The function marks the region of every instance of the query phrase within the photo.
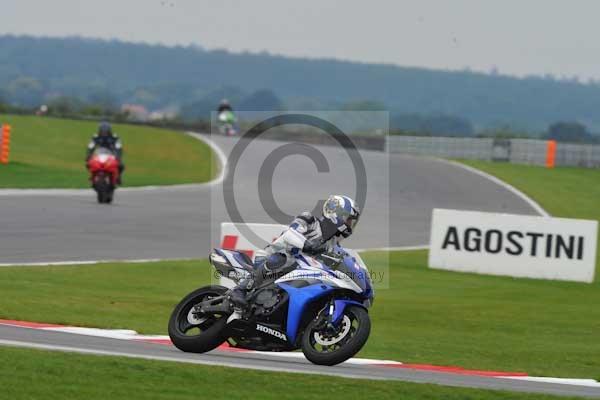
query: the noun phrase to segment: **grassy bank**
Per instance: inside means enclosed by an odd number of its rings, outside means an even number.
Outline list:
[[[549,169],[538,166],[520,165],[505,163],[497,163],[469,160],[461,160],[463,163],[479,169],[497,177],[514,186],[535,200],[547,211],[553,216],[560,217],[596,220],[600,221],[600,169],[593,169],[564,167]],[[600,270],[600,258],[598,256],[596,266],[596,284],[599,280]],[[599,238],[599,252],[600,250],[600,236]]]
[[[600,325],[600,290],[594,285],[474,275],[427,269],[426,251],[391,253],[389,276],[390,289],[378,289],[372,311],[373,327],[371,336],[360,357],[391,359],[405,362],[456,365],[468,368],[527,372],[536,375],[600,378],[600,343],[597,339]],[[211,271],[206,262],[179,261],[141,264],[108,264],[88,266],[0,268],[0,293],[4,294],[0,307],[0,317],[66,324],[112,328],[130,328],[146,333],[166,333],[167,320],[173,307],[186,293],[199,286],[209,283]],[[387,258],[386,254],[368,254],[365,261],[376,269],[382,269]]]
[[[87,171],[84,162],[87,143],[98,127],[96,122],[70,120],[31,116],[22,116],[0,115],[0,123],[9,123],[12,127],[10,163],[6,165],[0,165],[0,188],[82,188],[89,187]],[[209,147],[202,142],[177,132],[154,128],[139,126],[114,124],[114,131],[121,137],[124,144],[124,158],[127,168],[124,177],[125,186],[161,185],[206,182],[216,175],[218,165]]]
[[[300,374],[279,373],[210,366],[204,366],[118,357],[95,356],[0,347],[0,382],[4,381],[2,394],[11,399],[84,399],[89,400],[110,398],[114,400],[150,399],[246,399],[250,398],[265,399],[362,399],[366,398],[419,400],[424,399],[472,400],[479,399],[493,400],[506,398],[527,400],[560,399],[564,397],[447,387],[434,385],[388,381],[384,382]]]

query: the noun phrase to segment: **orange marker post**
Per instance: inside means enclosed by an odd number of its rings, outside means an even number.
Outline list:
[[[547,141],[546,162],[546,167],[549,168],[554,168],[555,164],[556,150],[557,144],[555,140],[551,140]]]
[[[0,147],[0,163],[4,164],[8,164],[9,160],[10,146],[11,126],[7,124],[2,125],[2,139]]]

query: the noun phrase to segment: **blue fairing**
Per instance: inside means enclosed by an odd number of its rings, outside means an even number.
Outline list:
[[[345,274],[360,288],[362,292],[362,296],[366,299],[373,299],[373,290],[370,279],[369,272],[365,269],[361,268],[357,265],[356,261],[352,256],[346,255],[343,259],[343,264],[338,266],[337,270]]]
[[[294,343],[296,339],[298,329],[306,306],[314,300],[319,298],[333,291],[333,287],[321,283],[299,288],[283,283],[277,284],[288,293],[289,297],[288,315],[287,319],[286,334],[290,343]]]
[[[333,324],[337,324],[340,320],[347,305],[357,305],[363,308],[365,308],[363,304],[359,302],[351,300],[334,300],[334,310],[332,318]]]

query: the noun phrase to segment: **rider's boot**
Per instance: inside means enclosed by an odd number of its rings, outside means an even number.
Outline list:
[[[119,166],[119,174],[117,178],[117,183],[118,185],[122,185],[122,178],[123,172],[125,168],[125,167],[123,163],[120,163]]]
[[[248,306],[248,301],[247,303],[246,297],[247,291],[239,287],[234,287],[236,288],[231,289],[230,295],[229,297],[232,304],[236,307],[244,309]]]
[[[241,281],[238,285],[231,289],[229,296],[230,302],[236,307],[244,309],[248,306],[247,295],[249,291],[253,288],[254,284],[254,280],[250,278]]]
[[[248,305],[247,296],[249,292],[256,287],[259,287],[267,278],[280,269],[286,264],[287,257],[285,255],[277,253],[268,257],[257,257],[255,261],[255,268],[253,276],[246,278],[239,282],[238,286],[234,287],[230,292],[230,300],[234,307],[245,309]]]

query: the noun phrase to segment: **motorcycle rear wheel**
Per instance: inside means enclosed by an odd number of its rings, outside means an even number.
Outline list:
[[[309,323],[304,332],[301,343],[302,350],[306,358],[314,364],[332,366],[345,361],[359,352],[366,342],[370,333],[371,323],[368,313],[364,308],[357,306],[347,306],[344,310],[341,321],[336,332],[329,332],[324,328],[318,328],[320,322],[315,319]]]
[[[171,315],[168,326],[168,332],[172,342],[179,349],[185,352],[198,353],[203,353],[214,349],[224,342],[227,338],[226,331],[227,316],[207,315],[193,314],[193,307],[197,304],[212,297],[217,297],[223,295],[228,289],[222,286],[213,285],[204,287],[196,290],[187,295],[175,308]]]

